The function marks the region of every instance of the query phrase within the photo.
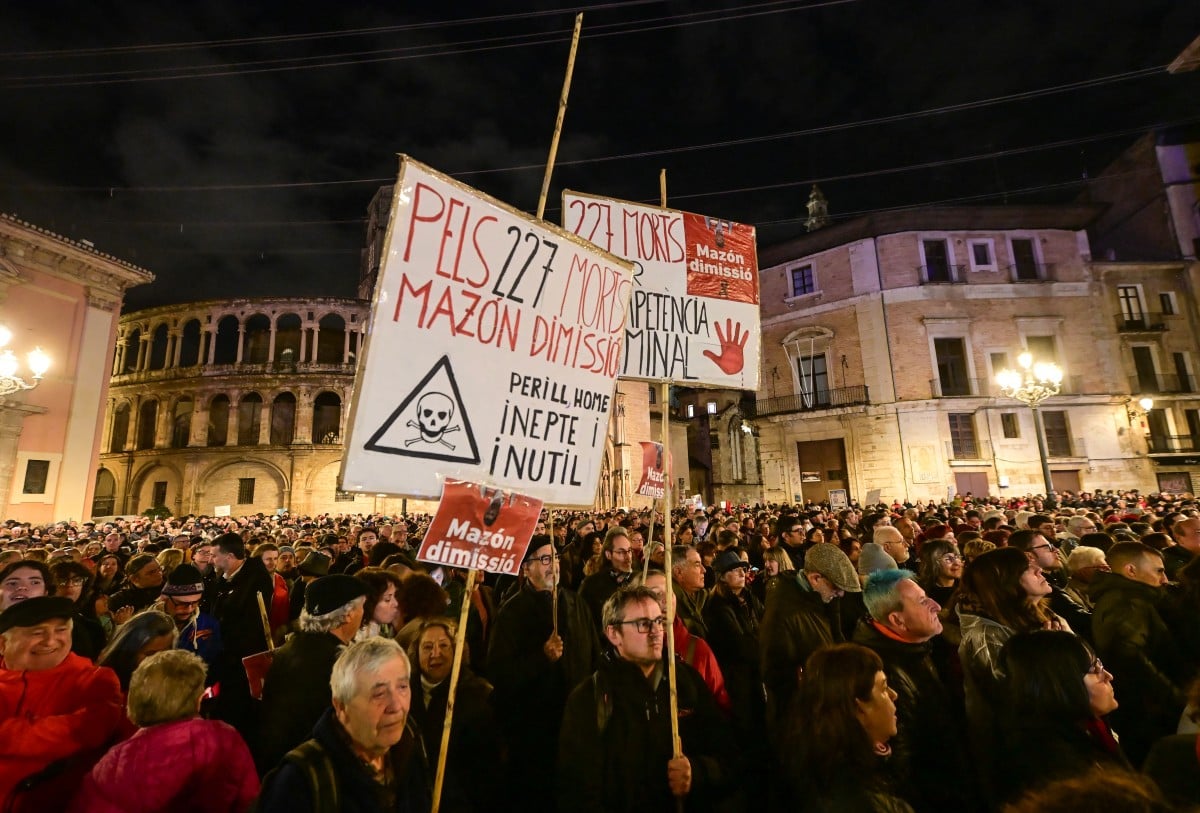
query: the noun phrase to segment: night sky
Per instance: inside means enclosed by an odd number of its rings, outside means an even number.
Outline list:
[[[7,3],[0,32],[0,209],[154,271],[158,282],[129,291],[126,308],[238,295],[354,295],[367,204],[378,187],[394,180],[400,151],[531,213],[535,210],[569,47],[574,8],[552,3],[272,3],[251,1]],[[659,168],[667,169],[671,205],[758,225],[760,246],[801,232],[809,187],[819,180],[835,216],[934,202],[1018,203],[1072,200],[1085,173],[1095,174],[1151,126],[1200,122],[1200,72],[1171,77],[1163,69],[1200,31],[1200,3],[1184,0],[859,0],[707,4],[637,0],[588,7],[546,218],[557,222],[561,189],[656,202]]]

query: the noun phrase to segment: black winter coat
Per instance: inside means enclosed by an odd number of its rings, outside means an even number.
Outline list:
[[[329,757],[336,778],[338,813],[424,813],[432,807],[432,775],[420,732],[410,719],[402,739],[388,752],[396,782],[396,803],[390,807],[385,805],[386,794],[359,759],[354,756],[330,708],[321,718],[311,735]],[[257,809],[261,813],[325,813],[315,809],[308,773],[302,766],[286,761],[264,779]]]
[[[640,667],[610,654],[602,663],[595,676],[581,683],[568,698],[558,749],[558,810],[574,813],[654,813],[675,809],[667,780],[667,764],[672,756],[669,691],[665,662],[647,679]],[[692,767],[692,788],[685,801],[685,811],[713,811],[732,790],[739,773],[735,768],[732,733],[697,671],[677,659],[676,667],[681,748]]]
[[[293,634],[276,652],[264,684],[257,742],[253,752],[260,776],[276,766],[286,753],[309,738],[317,722],[331,705],[330,678],[335,661],[344,643],[333,634],[301,631]]]
[[[731,700],[735,719],[743,732],[761,735],[765,709],[759,659],[759,628],[764,611],[762,604],[748,589],[742,589],[741,598],[714,591],[706,603],[703,613],[709,636],[707,640],[717,660]]]

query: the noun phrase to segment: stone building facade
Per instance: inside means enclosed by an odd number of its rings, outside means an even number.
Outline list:
[[[1200,471],[1191,455],[1200,436],[1200,399],[1195,376],[1197,313],[1188,262],[1093,262],[1085,229],[1101,207],[1080,205],[928,209],[873,215],[826,228],[761,252],[763,371],[752,417],[760,447],[764,497],[768,500],[825,500],[832,489],[847,489],[852,499],[942,499],[955,493],[1018,495],[1045,491],[1032,414],[1025,405],[1003,396],[994,381],[1001,368],[1014,367],[1021,351],[1059,365],[1065,373],[1061,393],[1042,406],[1053,486],[1058,490],[1190,488]],[[1155,399],[1148,414],[1136,404],[1143,396]]]
[[[354,299],[263,298],[200,302],[151,308],[123,316],[119,323],[93,510],[94,515],[140,513],[151,507],[164,507],[175,514],[224,512],[239,515],[283,509],[302,514],[393,510],[390,504],[372,495],[344,495],[336,489],[345,418],[368,309],[367,303]]]

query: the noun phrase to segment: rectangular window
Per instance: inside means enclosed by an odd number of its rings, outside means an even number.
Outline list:
[[[1177,378],[1177,385],[1175,391],[1183,393],[1190,393],[1195,391],[1195,389],[1189,369],[1187,354],[1180,352],[1176,352],[1172,354]]]
[[[1011,243],[1013,258],[1013,279],[1020,281],[1026,281],[1037,280],[1041,278],[1040,270],[1037,261],[1034,240],[1027,238],[1012,238]]]
[[[238,485],[238,497],[237,501],[239,505],[254,504],[255,478],[239,478]]]
[[[968,242],[971,264],[971,270],[975,272],[996,271],[996,265],[992,240],[973,240]]]
[[[1041,410],[1046,446],[1048,457],[1072,457],[1072,448],[1066,411],[1049,411]]]
[[[712,415],[716,415],[718,410],[717,407],[717,402],[713,401],[706,402],[706,410],[707,414]]]
[[[794,297],[816,292],[814,271],[811,265],[805,265],[790,269],[791,281],[791,296]]]
[[[934,338],[934,345],[938,375],[939,397],[966,396],[971,394],[964,340],[960,338]]]
[[[1163,292],[1159,294],[1161,312],[1165,315],[1175,315],[1178,311],[1174,292]]]
[[[822,354],[807,356],[798,356],[797,361],[797,369],[802,399],[806,407],[828,405],[830,401],[829,381],[826,356]]]
[[[1120,307],[1122,320],[1127,328],[1145,327],[1145,314],[1142,306],[1139,286],[1134,285],[1121,285],[1116,288]]]
[[[1057,348],[1055,336],[1027,336],[1025,340],[1027,350],[1032,355],[1034,362],[1058,362]]]
[[[1195,445],[1200,442],[1200,410],[1194,409],[1185,409],[1185,417],[1188,429],[1188,433],[1191,439],[1191,444],[1190,448],[1193,449],[1199,448]]]
[[[335,502],[353,502],[355,498],[355,493],[341,490],[335,490]]]
[[[156,481],[153,483],[151,503],[154,508],[165,506],[167,497],[167,481]]]
[[[686,404],[686,414],[687,418],[695,418],[695,404]]]
[[[22,491],[23,494],[45,494],[47,489],[50,460],[29,459],[26,464],[26,468]]]
[[[1019,421],[1016,413],[1012,412],[1005,412],[1001,414],[1001,420],[1003,435],[1004,439],[1015,439],[1020,437]]]
[[[1157,372],[1151,348],[1143,345],[1137,345],[1130,348],[1133,358],[1136,374],[1137,388],[1140,393],[1156,393],[1160,392]]]
[[[922,246],[924,251],[925,267],[925,282],[954,282],[953,270],[950,263],[947,242],[943,240],[922,240]]]
[[[1008,353],[1004,352],[994,352],[989,355],[991,365],[991,369],[993,376],[1003,370],[1011,368]]]
[[[652,405],[657,404],[657,389],[655,385],[648,385],[648,403]]]
[[[715,449],[719,448],[719,432],[710,432],[709,436],[710,448]]]
[[[972,413],[948,413],[952,452],[955,459],[978,459],[979,454],[974,422],[974,417]]]

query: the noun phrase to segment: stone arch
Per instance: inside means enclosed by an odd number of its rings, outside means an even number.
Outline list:
[[[261,422],[263,399],[259,392],[251,391],[242,395],[238,404],[238,437],[237,446],[258,445],[261,429]]]
[[[235,460],[218,462],[203,472],[198,479],[197,506],[200,513],[212,514],[216,505],[229,505],[234,515],[274,512],[278,508],[288,508],[290,484],[286,473],[271,461],[257,457],[242,457]],[[253,480],[254,500],[244,503],[238,501],[241,483],[245,479]]]
[[[346,319],[338,313],[332,312],[321,317],[318,323],[317,347],[314,356],[314,362],[326,364],[339,364],[343,362],[345,347]]]
[[[96,473],[91,512],[91,516],[112,516],[115,512],[117,493],[117,482],[113,473],[105,467],[100,467]]]
[[[272,324],[269,317],[260,312],[252,315],[246,320],[245,325],[244,345],[242,359],[243,363],[253,363],[257,364],[266,363],[269,359],[269,349]]]
[[[169,329],[167,324],[163,322],[153,329],[146,369],[151,370],[158,370],[165,369],[168,363],[167,354],[169,342]]]
[[[295,395],[288,391],[280,392],[273,400],[271,410],[270,445],[290,445],[295,438],[297,403]]]
[[[206,436],[206,444],[211,447],[226,445],[228,440],[228,428],[231,403],[229,396],[220,392],[211,399],[208,410],[208,424]]]
[[[300,362],[301,336],[303,324],[300,316],[294,312],[288,312],[278,316],[276,320],[276,336],[274,361],[296,363]],[[284,352],[290,350],[290,355]]]
[[[183,325],[180,337],[179,367],[189,367],[201,364],[203,360],[201,356],[202,340],[202,331],[200,319],[192,318]]]
[[[140,328],[135,327],[127,334],[125,342],[125,351],[123,368],[121,372],[126,373],[134,372],[138,369],[137,365],[140,352],[141,336],[142,334]]]
[[[135,448],[139,450],[153,449],[155,445],[159,402],[153,398],[142,403],[139,410],[137,427]]]
[[[315,444],[335,444],[341,441],[341,425],[342,403],[341,397],[338,393],[331,391],[323,391],[314,399],[313,406],[312,434],[311,441]]]
[[[190,441],[192,420],[195,409],[195,401],[191,395],[184,395],[176,400],[172,407],[171,414],[171,432],[170,447],[178,449],[187,447]]]
[[[130,482],[129,492],[133,504],[128,508],[131,513],[139,513],[146,508],[154,506],[155,483],[166,483],[160,504],[169,508],[175,513],[175,507],[180,504],[183,482],[182,474],[175,466],[160,460],[154,460],[149,462],[134,474]],[[158,477],[153,476],[157,471]]]
[[[123,452],[128,441],[131,413],[131,405],[127,402],[122,402],[116,406],[113,415],[112,428],[108,452],[113,453]]]
[[[218,319],[216,333],[214,340],[214,351],[213,364],[236,364],[240,339],[240,324],[237,317],[233,315],[227,315]]]

